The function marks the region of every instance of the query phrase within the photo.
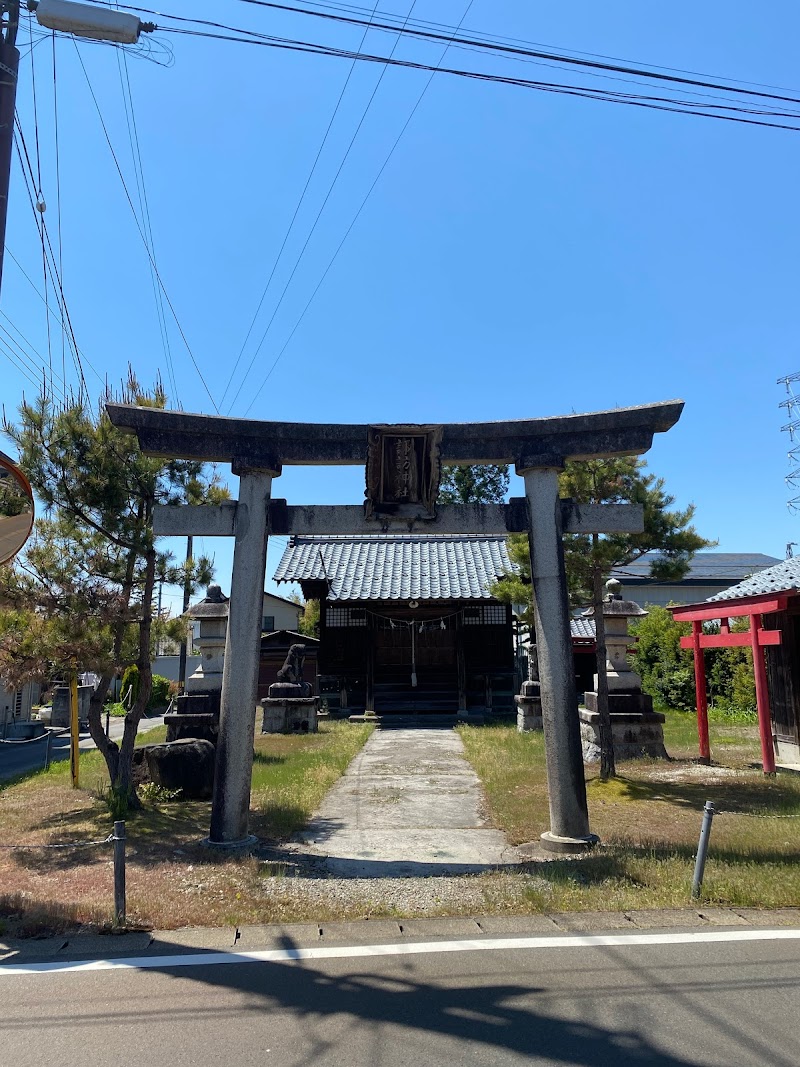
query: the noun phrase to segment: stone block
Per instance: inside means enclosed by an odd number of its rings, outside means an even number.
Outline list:
[[[653,704],[652,697],[641,692],[618,692],[609,694],[609,713],[620,715],[659,715],[653,711]],[[590,691],[584,694],[584,703],[587,710],[591,712],[597,712],[597,693]],[[664,722],[664,716],[660,715],[660,722]]]
[[[485,935],[503,937],[519,937],[543,934],[558,934],[562,932],[556,922],[548,916],[543,914],[533,914],[514,916],[477,916],[475,920]]]
[[[633,924],[625,913],[617,911],[600,912],[596,911],[580,912],[553,913],[550,918],[563,930],[569,932],[599,933],[610,930],[625,929],[633,929]]]
[[[314,696],[299,698],[280,697],[276,698],[266,698],[261,705],[262,713],[262,733],[306,733],[318,731],[318,720],[319,698]]]
[[[638,715],[611,715],[612,736],[615,758],[619,760],[634,759],[645,757],[668,759],[664,743],[663,728],[664,716],[656,713]],[[599,714],[581,707],[579,711],[581,735],[584,761],[589,763],[598,762],[600,758]]]
[[[519,732],[525,732],[543,729],[541,699],[538,695],[519,695],[514,698],[517,709],[517,728]],[[534,685],[538,687],[538,683],[523,683],[527,685]]]
[[[185,798],[210,799],[213,789],[215,752],[214,747],[209,741],[201,739],[186,739],[166,743],[143,746],[141,750],[145,755],[138,760],[145,759],[150,782],[168,789],[181,790]]]
[[[167,742],[190,739],[202,739],[216,745],[219,729],[219,721],[218,716],[211,713],[200,712],[196,713],[176,712],[169,712],[164,717],[164,723],[167,728]]]

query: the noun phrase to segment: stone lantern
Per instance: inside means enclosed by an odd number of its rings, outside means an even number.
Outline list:
[[[229,608],[229,598],[223,595],[220,585],[212,584],[208,586],[206,598],[189,608],[188,617],[199,621],[199,634],[196,642],[200,657],[200,664],[186,682],[186,694],[206,694],[211,698],[212,710],[219,712]]]
[[[192,675],[187,679],[185,692],[176,697],[173,710],[164,716],[168,741],[190,738],[201,738],[216,743],[218,731],[224,660],[229,607],[229,598],[223,595],[219,585],[213,584],[208,587],[206,598],[190,607],[188,617],[199,621],[199,635],[196,642],[200,655],[200,663]]]
[[[606,584],[606,596],[603,602],[603,617],[605,625],[609,703],[615,759],[630,759],[645,756],[667,758],[663,735],[664,715],[653,711],[652,698],[643,692],[641,677],[629,666],[628,653],[636,638],[628,633],[629,619],[644,617],[649,613],[632,600],[623,599],[621,582],[611,578]],[[600,760],[599,714],[597,708],[597,674],[594,678],[595,691],[584,693],[585,707],[580,709],[581,733],[584,758],[588,763]],[[594,619],[594,607],[582,613],[585,617]]]

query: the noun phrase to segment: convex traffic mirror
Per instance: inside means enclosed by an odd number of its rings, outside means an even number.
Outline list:
[[[34,518],[34,502],[31,487],[26,477],[18,467],[0,454],[0,565],[12,560],[26,542],[32,529]]]

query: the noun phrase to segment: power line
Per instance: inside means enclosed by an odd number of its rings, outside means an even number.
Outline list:
[[[472,80],[549,92],[556,94],[640,107],[648,109],[720,120],[765,128],[800,132],[800,126],[741,117],[750,114],[759,116],[800,120],[800,112],[792,112],[746,108],[739,105],[721,108],[717,105],[704,105],[678,98],[654,97],[642,94],[612,92],[578,85],[546,82],[448,67],[433,67],[428,64],[361,53],[357,58],[362,61],[393,65],[421,71],[435,71]],[[284,50],[343,58],[352,58],[353,53],[342,49],[331,49],[307,43],[281,43],[214,33],[170,28],[171,32],[195,37],[216,39]],[[719,114],[719,110],[733,114]]]
[[[116,56],[119,76],[138,197],[145,233],[149,241],[149,250],[152,256],[152,262],[156,260],[151,218],[145,183],[141,152],[126,54],[116,50]],[[160,333],[170,387],[176,404],[180,405],[180,401],[174,369],[164,309],[163,296],[157,283],[152,263],[150,261],[149,270]],[[126,77],[123,80],[123,62]]]
[[[322,140],[293,213],[277,255],[274,261],[255,313],[253,317],[220,401],[221,407],[233,381],[241,359],[287,243],[313,177],[349,84],[356,65],[355,57],[351,64]],[[364,31],[358,47],[360,53],[369,31],[368,26]],[[376,0],[372,12],[374,16],[380,0]]]
[[[55,164],[57,219],[58,264],[59,276],[63,281],[63,251],[62,228],[60,162],[59,124],[58,119],[58,91],[56,57],[56,43],[55,31],[52,35],[52,64],[53,86],[54,132]],[[61,336],[62,380],[66,381],[66,362],[65,358],[66,346],[66,339],[65,332],[62,327]]]
[[[238,390],[229,407],[229,412],[232,410],[269,332],[308,247],[322,215],[326,207],[373,103],[388,68],[388,64],[384,65],[341,160],[311,227],[270,318],[252,357]],[[388,58],[391,59],[400,40],[398,33]],[[412,13],[417,1],[413,0],[408,15]]]
[[[4,340],[0,337],[0,345],[4,346],[0,350],[0,351],[17,371],[21,374],[38,390],[41,384],[26,370],[24,365],[20,363],[11,350],[6,344]],[[47,382],[46,370],[44,376],[44,382]]]
[[[350,234],[412,120],[434,78],[436,72],[434,69],[430,74],[409,115],[397,136],[379,171],[361,202],[357,211],[344,235],[329,261],[323,273],[288,337],[269,369],[246,411],[245,416],[249,412],[284,353],[300,325]],[[472,7],[473,0],[470,0],[455,31],[457,32]],[[443,62],[449,47],[445,47],[440,57],[439,63]]]
[[[81,358],[75,337],[63,287],[56,263],[55,256],[43,212],[38,208],[43,201],[35,199],[33,189],[36,183],[24,134],[18,115],[15,116],[16,128],[15,142],[31,207],[38,233],[42,241],[45,282],[44,302],[47,307],[47,281],[48,275],[53,284],[61,318],[61,329],[68,329],[72,342],[73,359],[79,379],[79,390],[85,390],[88,395]],[[50,319],[46,317],[48,337],[48,353],[50,350]],[[52,377],[52,359],[51,362],[51,379]],[[25,162],[28,167],[26,171]]]
[[[80,65],[82,69],[93,101],[110,151],[132,213],[135,223],[149,260],[171,312],[182,339],[196,372],[202,383],[216,413],[219,414],[219,409],[200,369],[165,286],[157,266],[148,246],[142,227],[139,222],[133,202],[112,142],[95,93],[84,64],[76,41],[73,36],[73,41]]]
[[[662,70],[701,77],[711,77],[739,84],[791,91],[782,86],[742,79],[705,74],[694,70],[653,63],[646,63],[604,53],[599,53],[576,49],[561,45],[553,45],[527,39],[477,30],[473,31],[463,30],[464,34],[477,40],[484,39],[496,42],[502,42],[534,48],[543,49],[556,53],[566,53],[576,56],[587,56],[594,59],[608,60],[629,65],[646,66],[655,70]],[[322,0],[305,0],[310,6],[359,13],[367,10],[357,5],[329,2]],[[422,19],[411,19],[410,22],[417,26],[430,26],[449,33],[453,30],[452,24]],[[382,12],[383,19],[400,21],[403,15]],[[241,0],[247,4],[248,0]]]
[[[800,96],[789,96],[773,92],[762,92],[754,88],[739,88],[709,75],[688,76],[693,72],[677,73],[675,68],[652,66],[649,70],[626,61],[608,61],[592,57],[592,52],[572,55],[549,49],[545,46],[523,48],[475,36],[450,38],[449,34],[409,28],[404,21],[401,29],[386,23],[372,23],[373,28],[422,40],[459,45],[479,46],[484,51],[507,57],[516,55],[568,64],[583,70],[599,70],[649,78],[677,85],[719,90],[796,104],[800,104]],[[211,33],[160,25],[161,30],[195,36],[257,44],[269,47],[293,47],[299,51],[311,50],[320,54],[352,57],[353,53],[346,50],[294,39],[277,37],[211,20],[195,19],[128,5],[117,6],[150,14],[173,21],[247,35],[243,38],[233,38]],[[243,0],[254,5],[282,11],[309,15],[351,25],[366,25],[363,19],[312,12],[294,5],[273,3],[262,0]],[[358,58],[378,62],[386,62],[385,57],[365,55]],[[758,83],[740,81],[739,85],[758,85]],[[447,73],[475,74],[456,70]]]
[[[11,258],[38,297],[45,305],[46,311],[49,315],[58,320],[63,330],[63,314],[60,318],[50,305],[13,252],[7,247],[4,253]],[[104,380],[83,353],[79,351],[79,356],[89,367],[102,384]],[[67,331],[67,338],[69,342],[72,339]]]
[[[29,340],[22,335],[4,313],[0,312],[31,351],[41,362],[41,366],[37,363],[7,328],[0,323],[0,330],[8,340],[3,341],[9,347],[13,346],[18,358],[37,376],[41,373],[46,381],[47,375],[47,368],[43,359],[35,349]],[[56,385],[55,379],[51,379],[51,388],[64,396],[65,390],[62,384]],[[63,379],[56,375],[59,381],[63,383]]]

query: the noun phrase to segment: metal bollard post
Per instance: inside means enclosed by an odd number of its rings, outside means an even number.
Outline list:
[[[45,771],[49,769],[51,762],[52,732],[48,729],[46,739],[44,769]]]
[[[114,846],[114,916],[113,927],[118,928],[124,928],[126,924],[126,880],[125,821],[115,821],[113,838]]]
[[[691,895],[694,900],[700,897],[711,829],[715,809],[711,801],[706,801],[704,808],[703,817],[694,873]]]

